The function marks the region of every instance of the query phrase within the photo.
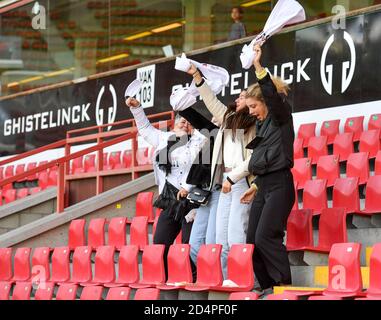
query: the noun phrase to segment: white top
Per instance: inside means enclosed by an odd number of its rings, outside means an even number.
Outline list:
[[[240,137],[240,133],[238,129],[237,131],[235,141],[233,141],[232,133],[232,129],[224,129],[224,134],[223,132],[224,137],[223,156],[223,160],[225,168],[234,169],[240,165],[241,165],[244,160],[243,156],[242,147],[239,137]]]
[[[156,157],[160,150],[166,147],[169,139],[175,135],[175,133],[162,131],[153,127],[146,116],[142,107],[130,108],[130,109],[135,119],[139,133],[143,138],[144,140],[155,148],[153,156],[153,164],[156,184],[159,186],[159,193],[161,193],[166,180],[178,189],[183,188],[190,191],[193,186],[186,183],[187,177],[193,163],[207,140],[207,138],[198,131],[194,129],[194,134],[185,145],[179,147],[172,151],[170,155],[171,159],[172,167],[171,173],[166,177],[165,173],[159,167],[156,161]]]

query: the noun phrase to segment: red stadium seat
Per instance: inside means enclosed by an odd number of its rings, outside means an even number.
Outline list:
[[[138,216],[133,218],[131,223],[130,230],[130,244],[133,245],[137,245],[141,251],[142,250],[143,250],[146,245],[148,245],[148,217],[144,216]]]
[[[375,158],[377,154],[381,149],[380,132],[381,132],[380,128],[376,130],[364,131],[361,135],[360,139],[359,150],[361,152],[368,152],[369,154],[369,158],[371,159]]]
[[[47,282],[45,283],[40,283],[36,291],[34,299],[37,300],[52,300],[53,297],[55,284],[52,282]]]
[[[212,244],[208,245],[202,245],[197,256],[197,279],[195,284],[185,286],[185,289],[191,291],[205,291],[212,287],[221,286],[223,281],[222,271],[221,264],[221,257],[222,245],[218,244]]]
[[[49,280],[50,276],[50,266],[49,262],[50,258],[50,248],[48,247],[42,247],[34,249],[34,250],[32,258],[32,278],[33,282],[37,280],[38,278],[38,282],[45,282]]]
[[[231,280],[237,285],[236,287],[222,286],[211,287],[210,290],[219,291],[225,291],[229,292],[240,291],[249,291],[253,289],[254,285],[253,259],[254,245],[248,244],[233,244],[230,249],[227,260],[227,279]]]
[[[370,173],[369,164],[369,154],[366,152],[362,152],[358,153],[355,153],[351,154],[348,158],[346,169],[346,176],[349,177],[355,177],[359,178],[359,184],[361,185],[366,184],[369,178],[369,171]]]
[[[299,299],[297,295],[290,293],[284,293],[280,294],[271,294],[266,297],[266,300],[297,300]]]
[[[311,209],[314,215],[319,214],[323,208],[324,209],[328,207],[327,198],[327,191],[326,193],[327,181],[325,180],[310,180],[305,183],[303,194],[303,209]]]
[[[125,217],[116,217],[111,219],[108,226],[108,245],[115,246],[118,250],[122,247],[126,245],[126,236],[127,218]]]
[[[12,288],[12,286],[11,282],[0,282],[0,301],[9,300],[10,292]]]
[[[327,296],[321,295],[315,295],[317,296],[312,296],[307,299],[310,300],[343,300],[343,298],[337,296],[333,296],[325,295]]]
[[[297,137],[294,141],[293,147],[294,151],[294,157],[295,159],[304,158],[304,153],[303,146],[304,142],[303,139],[298,139]]]
[[[115,280],[114,256],[115,252],[115,246],[101,246],[97,248],[95,259],[95,271],[93,280],[89,283],[81,283],[81,286],[89,286],[109,283],[113,283]]]
[[[37,167],[37,163],[35,162],[31,162],[33,163],[28,163],[28,165],[26,167],[26,171],[29,171],[36,168]],[[34,174],[29,176],[25,179],[28,181],[33,181],[38,179],[38,175],[36,174]]]
[[[377,154],[375,162],[375,175],[381,175],[381,152],[380,150]]]
[[[83,246],[81,247],[77,247],[74,252],[73,259],[73,266],[71,282],[74,283],[86,283],[92,281],[91,255],[92,251],[91,247],[87,246]]]
[[[30,268],[30,260],[31,248],[18,248],[16,251],[14,258],[14,274],[12,280],[13,281],[18,281],[22,282],[25,281],[29,281],[31,277]]]
[[[17,192],[17,197],[18,201],[19,199],[23,199],[27,197],[29,194],[29,190],[26,188],[21,188],[23,189],[18,189]]]
[[[229,300],[258,300],[259,297],[258,294],[257,294],[253,292],[234,292],[229,295]]]
[[[77,247],[86,245],[85,234],[85,227],[86,221],[83,219],[77,219],[71,221],[69,229],[69,233],[68,237],[69,237],[68,243],[70,250],[74,250]]]
[[[137,163],[139,166],[148,165],[150,161],[148,160],[150,160],[148,156],[148,148],[139,148],[137,151],[136,155]]]
[[[308,209],[306,210],[293,210],[290,214],[287,223],[287,243],[286,241],[287,250],[290,251],[302,250],[307,247],[313,247],[314,243],[313,238],[312,215],[312,211]]]
[[[9,165],[5,168],[4,173],[4,179],[11,178],[13,177],[15,172],[15,168],[14,165]]]
[[[61,284],[58,289],[56,297],[56,300],[76,300],[78,285],[74,284]]]
[[[362,279],[360,259],[361,244],[355,243],[342,243],[333,245],[329,255],[329,275],[328,288],[323,291],[323,295],[345,297],[354,297],[361,293],[363,288],[362,283]]]
[[[52,272],[51,279],[50,281],[59,283],[62,282],[68,282],[70,279],[70,251],[69,247],[58,247],[54,249],[52,256]]]
[[[381,213],[381,176],[371,176],[368,180],[366,187],[365,204],[365,209],[361,211],[361,212],[365,214],[370,215],[378,213]]]
[[[94,219],[91,219],[89,224],[88,231],[88,246],[91,246],[92,248],[96,248],[100,246],[104,246],[105,242],[105,227],[106,219],[104,218],[98,218]]]
[[[130,168],[132,165],[132,151],[130,150],[126,150],[123,154],[123,167],[126,168]]]
[[[369,287],[366,292],[367,293],[367,297],[381,298],[381,271],[380,273],[381,267],[381,243],[378,243],[373,246],[372,252],[370,257],[369,274]]]
[[[160,292],[160,290],[156,288],[141,288],[137,290],[134,297],[134,300],[159,300]]]
[[[19,164],[18,166],[17,164],[15,171],[15,175],[21,174],[25,172],[25,164]],[[26,178],[22,178],[24,179],[19,179],[18,182],[21,182],[26,180]]]
[[[328,155],[327,138],[327,137],[322,136],[324,137],[314,137],[310,138],[308,145],[308,158],[311,158],[311,163],[313,164],[317,164],[319,157],[323,156]]]
[[[368,130],[381,129],[381,114],[373,114],[375,115],[371,115],[368,124]]]
[[[72,174],[80,174],[85,172],[83,161],[83,156],[76,158],[72,160],[71,173]]]
[[[101,286],[93,286],[89,287],[84,287],[80,297],[80,300],[102,300],[103,287]]]
[[[55,170],[51,171],[50,171],[48,175],[48,186],[47,186],[48,188],[51,187],[57,186],[58,176],[58,172]]]
[[[147,222],[152,223],[154,219],[153,214],[153,201],[154,193],[152,192],[142,192],[137,195],[136,202],[136,207],[135,216],[147,216],[149,221]]]
[[[35,188],[30,188],[29,190],[29,194],[31,195],[36,194],[42,191],[43,190],[39,187],[33,187]]]
[[[8,204],[13,202],[16,201],[17,197],[17,191],[14,189],[11,189],[3,191],[4,204]]]
[[[11,280],[12,276],[12,249],[10,248],[0,248],[0,282],[8,281]]]
[[[131,289],[127,287],[118,287],[114,288],[110,288],[107,295],[106,300],[129,300],[130,294]]]
[[[89,154],[91,155],[86,155],[84,158],[84,169],[86,173],[93,172],[97,171],[96,170],[96,155],[94,154]]]
[[[119,265],[118,279],[113,283],[108,283],[103,285],[106,287],[114,287],[123,286],[139,282],[139,277],[140,277],[138,265],[139,265],[138,259],[138,255],[139,251],[138,246],[129,245],[121,248],[119,255],[119,262],[118,267]]]
[[[304,148],[308,146],[309,140],[311,137],[315,137],[316,133],[316,128],[317,124],[315,123],[311,123],[307,124],[302,124],[299,128],[297,136],[297,138],[303,139],[303,146]]]
[[[363,133],[363,128],[364,116],[359,116],[361,117],[356,117],[348,118],[346,121],[344,129],[344,132],[349,132],[354,133],[353,140],[354,141],[359,141],[362,131]]]
[[[146,245],[143,252],[142,262],[142,266],[143,272],[142,279],[137,283],[128,285],[132,288],[136,289],[143,288],[156,287],[157,285],[164,284],[165,280],[165,276],[164,263],[163,258],[165,245]]]
[[[190,260],[190,244],[176,244],[170,246],[167,259],[168,261],[168,277],[167,281],[165,285],[158,285],[157,288],[161,290],[169,290],[178,289],[178,286],[174,285],[177,283],[192,283],[192,272]]]
[[[336,179],[341,177],[340,176],[340,172],[339,157],[335,155],[327,155],[329,156],[324,156],[320,157],[317,163],[317,179],[326,179],[327,181],[327,187],[332,187],[334,184]]]
[[[350,154],[354,153],[354,149],[353,138],[354,134],[352,133],[344,133],[336,136],[334,140],[333,149],[333,154],[339,156],[340,161],[346,161],[348,158]]]
[[[332,120],[328,121],[325,121],[323,122],[321,127],[320,136],[326,136],[327,138],[327,142],[329,145],[334,143],[335,136],[341,132],[339,132],[340,120]]]
[[[30,300],[32,288],[32,283],[28,282],[17,282],[14,288],[12,296],[12,300]]]
[[[294,168],[293,166],[292,172],[294,179],[297,183],[297,189],[299,190],[304,188],[305,181],[312,180],[312,174],[311,159],[307,158],[301,158],[299,159],[295,159],[294,164]]]
[[[333,203],[333,207],[341,207],[346,208],[346,213],[357,213],[360,209],[360,204],[358,188],[358,178],[341,178],[336,180],[333,190],[333,198],[332,196]]]
[[[121,151],[111,152],[109,159],[109,165],[113,170],[116,169],[122,169],[123,167],[121,159]]]
[[[48,172],[43,171],[45,172],[40,172],[38,176],[38,183],[39,187],[43,190],[47,189],[49,185],[49,176]]]

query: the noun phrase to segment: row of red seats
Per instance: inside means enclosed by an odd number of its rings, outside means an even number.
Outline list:
[[[42,189],[39,187],[33,187],[35,188],[30,188],[12,189],[0,190],[0,207],[4,204],[8,204],[17,200],[25,198],[30,195],[35,194],[41,192]]]

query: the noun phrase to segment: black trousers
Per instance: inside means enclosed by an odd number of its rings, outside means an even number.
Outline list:
[[[253,258],[254,271],[258,281],[262,289],[267,289],[279,284],[291,284],[291,271],[286,248],[283,244],[284,232],[287,225],[287,220],[293,206],[295,199],[294,183],[292,174],[290,170],[283,170],[257,177],[256,183],[258,187],[258,191],[251,208],[247,233],[247,243],[254,244],[255,248]]]
[[[164,259],[164,265],[165,269],[166,279],[168,278],[168,271],[167,260],[168,252],[170,247],[174,242],[181,230],[182,232],[182,244],[188,244],[189,242],[190,235],[193,222],[187,223],[184,217],[181,221],[175,221],[171,215],[169,214],[169,210],[163,210],[159,218],[156,228],[155,234],[153,240],[154,244],[165,244]]]

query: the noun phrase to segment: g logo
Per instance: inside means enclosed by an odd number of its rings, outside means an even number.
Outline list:
[[[353,78],[355,70],[356,64],[356,51],[354,42],[351,36],[348,32],[344,31],[344,39],[348,45],[350,49],[351,61],[347,61],[343,62],[342,75],[341,89],[341,93],[344,93],[348,88]],[[332,35],[328,40],[323,50],[320,68],[321,77],[322,83],[325,89],[329,95],[332,95],[333,81],[333,65],[326,65],[326,60],[328,52],[335,40],[335,35]]]
[[[111,124],[115,122],[117,111],[117,98],[115,89],[112,84],[109,84],[109,89],[112,95],[113,100],[113,104],[112,106],[105,109],[101,109],[100,107],[100,103],[102,98],[105,91],[105,86],[102,86],[102,87],[98,95],[96,103],[96,121],[98,126],[100,126],[104,124],[105,114],[104,116],[104,111],[107,110],[108,115],[107,124]],[[108,131],[110,131],[112,127],[113,126],[108,126]]]

